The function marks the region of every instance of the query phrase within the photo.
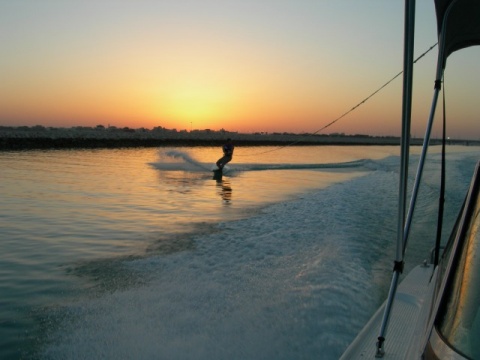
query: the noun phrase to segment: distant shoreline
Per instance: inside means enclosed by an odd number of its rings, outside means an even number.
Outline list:
[[[143,139],[121,138],[117,139],[101,138],[96,139],[90,138],[40,138],[0,138],[0,150],[18,150],[51,149],[78,149],[83,148],[87,149],[98,148],[118,148],[153,147],[198,147],[221,146],[225,140],[211,139]],[[333,138],[326,141],[303,141],[282,139],[274,140],[255,139],[251,140],[245,139],[234,139],[235,146],[282,146],[291,144],[297,146],[314,146],[323,145],[327,146],[338,145],[399,145],[399,141],[366,140],[360,141],[353,141],[347,138]]]
[[[288,145],[303,146],[366,145],[389,146],[395,146],[400,144],[400,139],[396,137],[383,137],[363,135],[346,135],[340,134],[322,135],[279,133],[264,133],[246,134],[224,131],[198,130],[188,132],[156,128],[152,130],[122,128],[124,129],[99,127],[93,128],[84,127],[68,128],[47,128],[40,126],[33,127],[0,127],[0,151],[55,149],[90,149],[113,148],[164,147],[220,146],[228,138],[232,138],[236,146],[284,146]],[[449,145],[480,145],[480,141],[464,140],[448,140]],[[412,139],[412,145],[421,145],[423,139]],[[430,143],[435,146],[441,144],[440,140],[432,139]]]

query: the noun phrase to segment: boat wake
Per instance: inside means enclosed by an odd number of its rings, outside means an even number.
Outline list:
[[[374,170],[378,168],[371,159],[361,159],[353,161],[330,163],[273,163],[237,163],[229,164],[229,174],[232,175],[239,172],[256,171],[281,170],[316,170],[341,171],[351,169],[358,171]],[[216,168],[215,164],[211,163],[203,162],[194,159],[186,152],[175,150],[170,150],[160,154],[160,161],[149,163],[153,168],[164,171],[210,172]]]

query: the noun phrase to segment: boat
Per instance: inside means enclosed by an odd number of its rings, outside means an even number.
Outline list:
[[[452,53],[474,45],[480,45],[480,0],[434,0],[437,21],[438,53],[433,98],[414,182],[407,205],[407,180],[409,167],[410,127],[412,100],[413,58],[415,19],[415,0],[406,0],[404,18],[404,49],[401,154],[399,176],[397,238],[392,277],[387,298],[343,354],[341,359],[474,359],[480,358],[480,161],[476,166],[467,194],[446,244],[441,244],[441,233],[444,208],[446,135],[445,130],[445,111],[443,118],[443,131],[440,191],[437,222],[438,232],[431,236],[433,250],[422,264],[418,264],[400,281],[405,262],[404,258],[429,144],[433,122],[448,56]]]

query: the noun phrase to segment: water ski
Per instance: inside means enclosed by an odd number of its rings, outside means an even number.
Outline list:
[[[223,173],[222,169],[218,168],[211,171],[213,171],[213,180],[221,181],[222,179]]]

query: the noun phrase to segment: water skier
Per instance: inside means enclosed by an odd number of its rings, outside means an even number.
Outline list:
[[[226,164],[231,161],[233,156],[234,146],[231,139],[229,137],[226,142],[226,144],[224,144],[222,148],[224,155],[223,157],[219,159],[216,163],[217,167],[221,170],[225,165]]]

